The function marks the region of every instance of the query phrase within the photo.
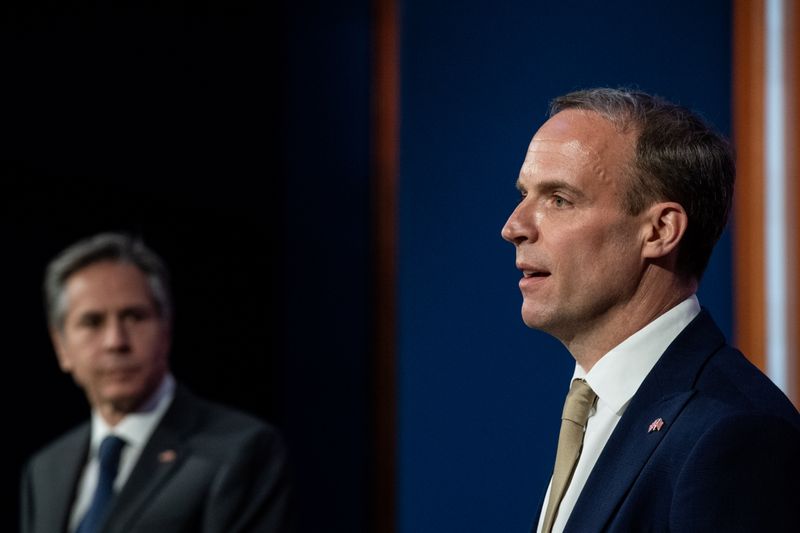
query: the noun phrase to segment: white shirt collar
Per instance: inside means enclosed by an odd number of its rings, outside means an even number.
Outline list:
[[[125,416],[114,428],[110,427],[96,410],[92,411],[90,457],[96,457],[101,441],[110,434],[114,434],[125,440],[127,444],[137,448],[142,447],[147,441],[170,404],[174,398],[175,386],[175,381],[172,375],[168,373],[155,391],[143,404],[138,410]]]
[[[701,311],[697,296],[693,295],[657,318],[619,344],[597,361],[587,374],[577,363],[572,379],[581,378],[586,380],[599,399],[605,403],[615,412],[620,415],[643,381],[667,348],[679,334]]]

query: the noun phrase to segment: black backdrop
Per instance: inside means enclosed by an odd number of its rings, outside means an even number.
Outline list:
[[[0,121],[0,226],[4,306],[0,307],[6,375],[2,396],[12,457],[2,475],[5,514],[15,517],[19,467],[31,452],[88,415],[84,399],[69,378],[59,373],[47,336],[39,289],[45,263],[72,241],[98,231],[121,230],[138,234],[166,259],[172,270],[176,309],[172,364],[175,375],[200,394],[264,417],[286,432],[293,458],[298,531],[359,531],[365,529],[369,464],[367,413],[368,196],[366,2],[348,11],[311,5],[258,5],[252,1],[202,3],[154,2],[112,8],[77,2],[29,4],[5,8],[0,20],[0,95],[3,103]],[[342,64],[357,65],[328,78]]]

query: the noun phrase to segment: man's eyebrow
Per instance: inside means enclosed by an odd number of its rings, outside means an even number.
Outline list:
[[[545,180],[535,184],[534,189],[540,194],[544,195],[559,191],[567,192],[577,198],[581,198],[585,196],[584,193],[573,185],[563,180]],[[520,180],[517,180],[516,187],[520,192],[527,192],[528,189],[522,184]]]
[[[582,197],[584,195],[582,191],[573,185],[563,180],[547,180],[536,183],[536,189],[543,194],[559,191],[567,192],[573,195]]]

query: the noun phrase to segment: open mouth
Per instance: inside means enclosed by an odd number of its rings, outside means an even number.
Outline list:
[[[550,273],[545,271],[523,271],[523,274],[524,278],[541,278],[546,277],[550,275]]]

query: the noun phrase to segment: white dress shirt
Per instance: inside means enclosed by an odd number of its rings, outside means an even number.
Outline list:
[[[114,492],[118,493],[128,478],[145,445],[174,398],[175,382],[172,375],[168,374],[153,394],[136,412],[128,414],[113,428],[106,423],[95,409],[92,413],[91,426],[91,436],[89,454],[79,482],[75,501],[72,508],[69,524],[69,532],[75,531],[84,515],[89,509],[99,478],[99,465],[98,452],[100,444],[105,437],[112,434],[124,439],[126,444],[121,453],[118,473],[114,483]]]
[[[633,396],[666,349],[679,334],[700,313],[700,305],[696,297],[692,295],[629,337],[598,360],[587,374],[577,363],[572,379],[584,378],[597,395],[597,401],[589,416],[584,436],[583,448],[572,478],[562,500],[552,529],[554,533],[562,532],[597,459]],[[547,491],[536,531],[541,533],[550,493],[551,485]]]

